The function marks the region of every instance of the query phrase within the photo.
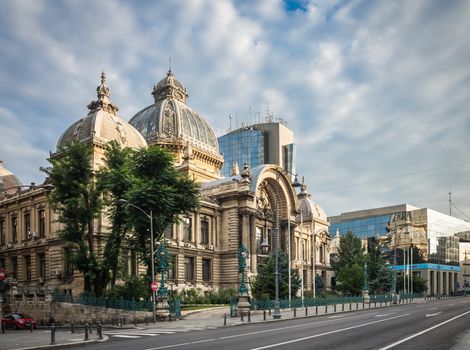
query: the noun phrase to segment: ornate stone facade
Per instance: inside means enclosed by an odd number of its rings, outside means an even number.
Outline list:
[[[322,209],[312,201],[304,185],[299,196],[292,186],[290,177],[278,165],[264,165],[251,169],[245,166],[242,172],[226,178],[219,176],[224,157],[219,153],[215,134],[204,119],[186,105],[187,91],[174,77],[171,72],[153,88],[155,103],[138,113],[130,120],[133,127],[116,115],[118,108],[110,102],[104,75],[101,84],[97,89],[98,100],[89,104],[89,114],[65,130],[58,143],[58,150],[72,140],[92,143],[94,147],[94,165],[96,169],[103,165],[102,158],[106,141],[115,140],[128,147],[146,147],[146,142],[155,143],[170,150],[174,155],[177,168],[193,177],[200,184],[201,204],[198,210],[181,218],[181,223],[167,229],[165,234],[171,259],[171,268],[167,276],[171,289],[183,290],[194,286],[204,289],[237,288],[240,280],[237,261],[237,251],[242,243],[248,250],[247,266],[248,286],[267,256],[261,249],[262,242],[268,242],[270,251],[274,246],[274,230],[278,224],[280,248],[289,253],[293,269],[303,269],[304,285],[307,290],[312,289],[313,273],[323,276],[329,287],[330,275],[328,222]],[[45,298],[55,289],[76,295],[83,291],[83,277],[66,262],[64,243],[57,235],[58,225],[46,199],[46,187],[35,187],[0,198],[0,223],[5,237],[0,243],[0,264],[17,284],[14,298]],[[124,274],[138,274],[145,272],[145,267],[139,266],[134,252],[123,250]],[[95,220],[96,243],[100,246],[106,238],[108,227],[104,214]]]

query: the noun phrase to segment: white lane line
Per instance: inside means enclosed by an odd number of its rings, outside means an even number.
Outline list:
[[[333,315],[335,316],[331,316],[327,317],[330,319],[335,318],[343,318],[346,316],[344,315]]]
[[[470,311],[466,311],[468,312],[463,313],[445,321],[417,333],[405,338],[380,349],[378,350],[386,350],[394,347],[405,342],[414,338],[430,331],[443,325],[453,321],[465,315],[470,313]]]
[[[191,344],[195,344],[209,342],[217,340],[214,338],[210,338],[212,339],[201,340],[199,341],[195,341],[191,342]]]
[[[260,331],[244,333],[228,336],[217,338],[220,340],[246,336],[259,334],[266,333],[275,332],[281,330],[291,329],[295,328],[312,326],[313,325],[327,323],[331,322],[336,321],[335,319],[331,319],[331,320],[315,322],[308,323],[304,323],[299,325],[289,326],[276,328]],[[356,315],[358,316],[354,316],[341,318],[341,320],[347,320],[363,316],[367,316],[365,315]],[[370,314],[366,314],[369,315],[373,315],[376,313],[372,313]]]
[[[436,307],[432,307],[434,308],[429,308],[429,310],[435,310],[439,308]]]
[[[424,316],[429,317],[433,317],[438,315],[442,313],[443,312],[437,312],[432,314],[427,314]]]
[[[376,317],[376,318],[389,316],[391,314],[379,314],[374,316]]]
[[[375,321],[369,322],[362,324],[348,327],[318,334],[310,336],[292,340],[274,344],[269,345],[251,349],[252,350],[259,350],[271,348],[294,343],[323,336],[341,332],[362,327],[369,325],[388,321],[394,319],[404,317],[410,315],[409,313],[401,315]]]
[[[135,336],[127,335],[114,334],[116,335],[112,335],[111,337],[122,338],[137,339],[142,337],[139,336]]]
[[[145,349],[143,350],[155,350],[171,348],[184,346],[188,345],[192,345],[191,344],[190,342],[185,342],[187,343],[183,343],[170,345],[158,347]]]

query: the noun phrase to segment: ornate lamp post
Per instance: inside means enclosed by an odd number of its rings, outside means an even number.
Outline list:
[[[248,251],[246,247],[242,244],[238,250],[237,257],[238,255],[239,271],[241,274],[241,281],[240,286],[238,290],[238,300],[237,307],[240,313],[241,314],[245,314],[249,312],[250,308],[249,296],[247,286],[246,288],[245,278],[246,260],[248,256]]]
[[[160,286],[157,293],[157,303],[156,308],[157,314],[159,318],[165,318],[169,316],[168,292],[165,283],[165,274],[168,269],[168,253],[164,242],[161,242],[158,249],[157,249],[156,253],[158,257],[158,265],[157,270],[161,275]]]
[[[151,263],[151,282],[153,283],[155,280],[155,271],[154,248],[154,243],[153,220],[153,213],[151,208],[148,214],[147,212],[146,212],[141,208],[131,203],[124,199],[119,199],[118,202],[125,204],[134,208],[140,211],[146,216],[149,218],[150,222],[150,237],[151,243],[150,241],[151,248],[150,246],[151,253],[150,251]],[[153,317],[153,321],[155,324],[156,320],[156,308],[155,295],[155,291],[152,291],[152,295]]]

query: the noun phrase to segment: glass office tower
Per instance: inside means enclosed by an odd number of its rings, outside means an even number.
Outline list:
[[[288,128],[284,123],[278,122],[267,122],[248,126],[230,132],[218,138],[219,148],[224,157],[224,164],[221,170],[221,174],[226,177],[230,176],[235,162],[241,170],[245,162],[251,168],[264,164],[276,164],[295,174],[296,156],[293,131]]]

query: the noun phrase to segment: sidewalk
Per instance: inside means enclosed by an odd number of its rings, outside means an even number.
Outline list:
[[[121,328],[104,325],[104,332],[114,329],[153,329],[157,328],[162,330],[169,329],[176,327],[180,328],[197,329],[208,329],[252,323],[267,322],[277,322],[269,311],[254,311],[243,317],[230,317],[230,311],[229,307],[215,307],[215,308],[193,311],[183,312],[183,319],[170,322],[169,321],[153,323],[140,323],[136,326],[132,324],[128,324]],[[97,334],[95,325],[88,341],[84,341],[84,332],[83,328],[77,328],[75,333],[71,333],[70,328],[66,327],[58,328],[55,337],[55,345],[51,345],[51,333],[49,328],[39,328],[32,333],[28,330],[15,330],[7,329],[5,334],[0,334],[0,350],[41,349],[39,350],[65,348],[91,343],[105,341],[109,338],[104,334],[101,341]],[[344,310],[342,304],[336,305],[336,310],[333,305],[293,309],[281,309],[281,320],[296,318],[310,317],[336,313],[344,313],[389,307],[389,304],[364,304],[363,310],[363,303],[354,303],[350,304],[344,304]],[[421,303],[426,301],[416,298],[412,303]]]

